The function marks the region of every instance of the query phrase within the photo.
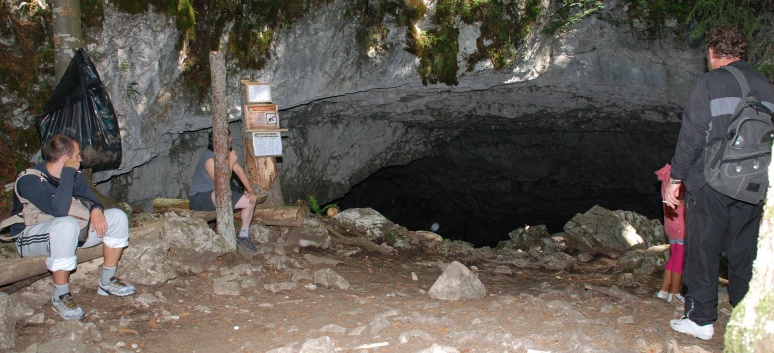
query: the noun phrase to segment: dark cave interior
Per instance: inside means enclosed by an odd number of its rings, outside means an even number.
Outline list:
[[[342,208],[371,207],[392,221],[411,230],[431,230],[447,239],[467,241],[477,246],[496,246],[499,241],[507,240],[509,232],[526,225],[545,225],[552,234],[562,231],[565,223],[578,213],[584,213],[596,204],[612,210],[634,211],[652,219],[662,219],[663,215],[659,183],[654,172],[670,161],[679,128],[676,124],[663,124],[620,131],[561,132],[557,131],[468,131],[433,149],[428,156],[405,165],[383,168],[356,186],[336,203]]]

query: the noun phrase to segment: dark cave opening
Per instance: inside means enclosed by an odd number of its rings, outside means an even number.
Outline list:
[[[628,131],[545,132],[503,131],[470,131],[436,147],[424,158],[405,165],[383,168],[351,189],[338,203],[341,208],[371,207],[392,221],[411,230],[431,230],[449,240],[463,240],[478,246],[496,246],[499,241],[510,239],[507,233],[526,225],[546,225],[551,234],[561,232],[565,223],[578,213],[584,213],[596,204],[612,210],[634,211],[652,219],[662,219],[663,215],[659,183],[654,172],[670,161],[678,129],[670,124]]]

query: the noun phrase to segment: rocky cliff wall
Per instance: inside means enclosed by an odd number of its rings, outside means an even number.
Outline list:
[[[459,86],[423,85],[416,71],[418,59],[405,50],[405,28],[391,27],[383,51],[369,51],[356,45],[354,19],[345,15],[348,4],[336,0],[277,34],[270,61],[264,70],[248,72],[229,66],[229,114],[233,122],[240,118],[239,80],[246,77],[272,83],[274,100],[280,107],[281,124],[291,130],[284,142],[285,155],[280,166],[283,191],[287,202],[314,194],[321,202],[341,198],[353,187],[383,168],[407,165],[437,152],[460,135],[480,139],[471,145],[487,147],[490,151],[470,151],[477,155],[507,155],[510,148],[536,148],[543,152],[534,156],[546,161],[562,160],[556,141],[501,143],[502,139],[490,139],[488,132],[517,139],[534,131],[561,136],[571,134],[579,139],[635,133],[644,136],[639,144],[633,142],[624,148],[643,148],[642,153],[654,153],[663,159],[672,147],[670,139],[651,145],[649,141],[678,128],[680,111],[694,81],[704,70],[702,50],[671,42],[637,40],[627,25],[619,26],[592,17],[576,24],[570,32],[558,38],[542,35],[538,25],[519,50],[519,60],[497,71],[484,61],[472,72],[459,71]],[[187,194],[193,164],[206,142],[206,131],[212,123],[208,103],[201,103],[184,89],[180,69],[186,51],[172,20],[153,12],[132,16],[108,10],[103,31],[87,34],[93,43],[87,49],[110,93],[120,117],[125,150],[123,163],[118,170],[94,174],[101,190],[112,196],[148,207],[153,197],[182,197]],[[478,33],[478,25],[460,23],[460,64],[472,53]],[[643,171],[658,163],[649,159],[649,164],[636,172],[612,173],[645,184],[653,176]],[[606,17],[624,16],[622,1],[606,1]],[[628,163],[637,163],[635,155],[630,161],[609,161],[608,169],[629,171]],[[578,163],[599,157],[579,152]],[[593,174],[586,180],[573,181],[573,185],[595,183]],[[638,189],[630,184],[617,187]]]

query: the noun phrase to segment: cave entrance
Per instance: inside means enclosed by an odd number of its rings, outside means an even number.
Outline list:
[[[508,232],[523,226],[545,224],[551,234],[562,231],[564,224],[577,213],[584,213],[596,204],[612,210],[634,211],[652,219],[662,219],[663,215],[659,183],[654,172],[669,162],[674,150],[678,129],[670,123],[664,126],[634,131],[595,131],[581,132],[531,131],[467,132],[446,143],[437,146],[424,158],[405,165],[383,168],[356,186],[337,203],[343,208],[369,207],[378,211],[390,220],[411,230],[431,230],[447,239],[467,241],[477,246],[496,246],[499,241],[508,239]]]

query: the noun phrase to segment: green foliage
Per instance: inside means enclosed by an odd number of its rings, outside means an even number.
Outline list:
[[[713,27],[722,26],[741,28],[748,36],[750,43],[748,54],[748,61],[752,67],[767,76],[770,80],[774,81],[774,48],[771,44],[774,40],[774,2],[767,0],[696,0],[689,14],[690,19],[695,25],[690,37],[694,39],[704,38]]]
[[[274,34],[307,14],[314,9],[332,0],[288,0],[284,1],[268,0],[204,0],[198,1],[180,0],[176,10],[178,28],[185,31],[190,41],[190,51],[183,66],[184,85],[197,94],[201,100],[209,91],[210,83],[209,52],[226,49],[227,59],[237,60],[241,69],[262,69],[270,58],[270,49],[274,39]],[[220,39],[227,25],[232,25],[228,34],[228,48],[222,48]]]
[[[682,38],[687,23],[690,17],[690,10],[694,0],[628,0],[628,6],[627,15],[635,24],[635,33],[639,33],[644,39],[649,39],[664,38],[670,35],[674,35],[678,38]]]
[[[544,27],[543,32],[550,35],[554,35],[565,32],[571,25],[604,9],[604,6],[601,0],[560,0],[558,6],[549,15],[550,23]]]
[[[338,208],[338,207],[335,203],[333,204],[329,204],[321,208],[320,207],[317,200],[314,196],[310,195],[309,195],[307,200],[310,208],[311,212],[318,214],[320,214],[324,213],[327,209],[332,208]]]
[[[482,60],[491,60],[495,69],[499,69],[509,64],[513,58],[513,48],[518,47],[529,33],[531,27],[537,20],[542,11],[540,0],[507,1],[466,0],[438,0],[435,11],[431,16],[435,27],[424,31],[415,25],[419,18],[413,19],[409,28],[408,51],[416,55],[420,60],[418,71],[424,84],[441,82],[451,86],[458,84],[457,76],[458,66],[457,61],[459,32],[455,26],[458,18],[467,23],[481,23],[481,36],[478,40],[478,52],[469,57],[466,70],[470,71]]]
[[[83,28],[97,28],[101,29],[103,24],[104,18],[104,0],[80,0],[81,18],[81,23]]]

